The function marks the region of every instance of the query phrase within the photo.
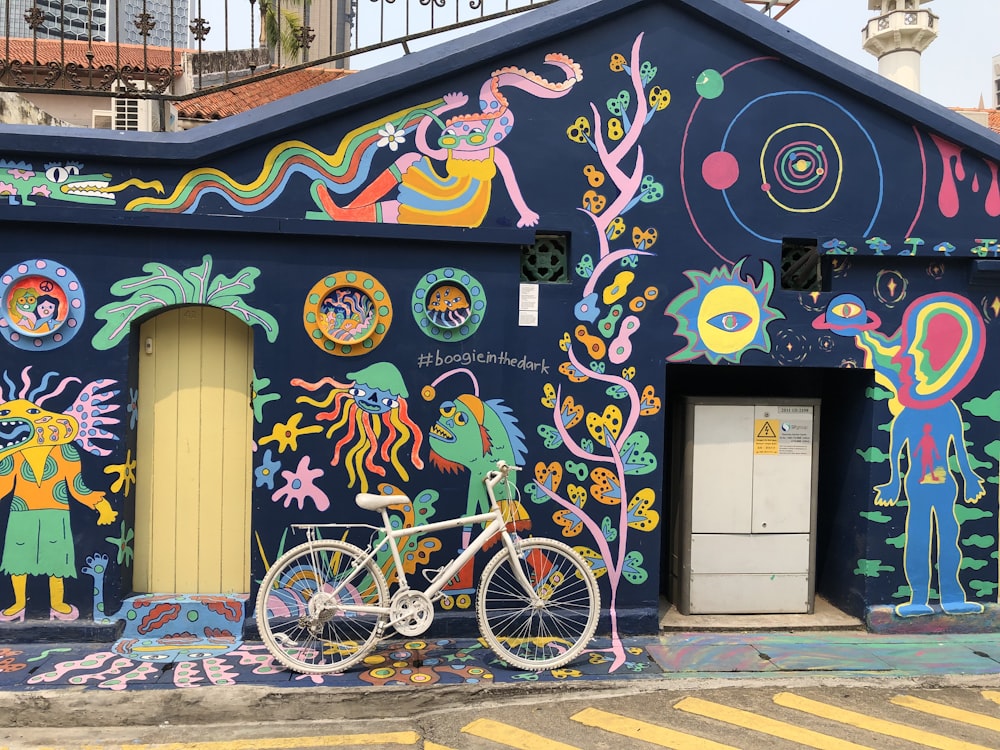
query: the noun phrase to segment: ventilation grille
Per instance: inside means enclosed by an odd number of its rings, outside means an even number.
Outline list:
[[[521,280],[526,282],[545,283],[569,283],[569,241],[567,235],[537,235],[536,242],[532,245],[523,247],[521,255]]]
[[[781,285],[783,289],[798,291],[822,291],[823,282],[821,256],[817,248],[817,240],[801,239],[785,239],[782,244],[781,267]]]

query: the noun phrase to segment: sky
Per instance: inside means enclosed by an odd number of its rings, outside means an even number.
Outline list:
[[[940,18],[939,36],[923,54],[921,65],[921,94],[947,107],[977,107],[982,95],[988,108],[992,102],[992,58],[1000,54],[1000,0],[933,0],[924,6]],[[862,30],[875,13],[868,10],[867,0],[799,0],[798,4],[788,10],[779,22],[836,53],[872,71],[877,71],[877,59],[862,49]]]
[[[940,18],[940,35],[923,55],[921,70],[921,94],[947,107],[976,107],[982,95],[987,106],[992,105],[992,58],[1000,54],[1000,0],[932,0],[925,6]],[[798,4],[788,10],[779,22],[838,54],[872,71],[877,71],[877,59],[861,49],[862,29],[875,13],[868,10],[868,0],[799,0]],[[243,0],[229,0],[230,49],[245,48],[249,36],[248,3]],[[224,27],[223,0],[201,0],[202,15],[211,23],[213,31],[206,42],[206,49],[222,49]],[[194,15],[200,0],[190,0]],[[405,0],[393,0],[402,6]]]

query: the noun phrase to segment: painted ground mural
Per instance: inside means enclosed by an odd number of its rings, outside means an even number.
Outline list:
[[[252,598],[269,565],[303,537],[295,524],[371,522],[352,502],[357,492],[408,496],[390,511],[397,528],[481,511],[487,498],[481,476],[499,459],[525,467],[503,504],[518,534],[557,537],[581,553],[597,576],[605,609],[599,638],[581,663],[544,680],[645,668],[628,635],[655,630],[675,531],[673,416],[682,395],[799,394],[824,400],[818,512],[816,591],[875,629],[985,631],[997,629],[1000,462],[1000,393],[995,370],[1000,304],[1000,151],[961,146],[962,127],[924,126],[917,106],[874,107],[874,83],[857,81],[857,92],[748,45],[737,30],[707,25],[677,5],[649,2],[631,15],[610,7],[601,35],[572,25],[556,43],[528,45],[427,82],[435,66],[405,73],[401,91],[343,109],[335,91],[318,95],[330,116],[262,135],[252,123],[224,131],[227,149],[200,161],[88,156],[88,163],[12,150],[0,167],[8,241],[0,261],[0,332],[7,355],[2,382],[0,631],[14,639],[30,625],[117,627],[114,643],[87,658],[48,662],[36,682],[67,681],[118,690],[168,677],[181,687],[253,681],[280,668],[252,636]],[[137,370],[157,344],[139,331],[165,313],[210,310],[238,326],[250,367],[239,371],[233,414],[252,423],[246,453],[249,581],[228,591],[133,590],[138,545],[137,480],[153,470],[194,477],[201,465],[150,466],[137,438],[142,407],[165,396],[140,392]],[[348,679],[374,685],[488,681],[507,668],[474,643],[448,664],[436,653],[473,629],[475,585],[486,560],[477,560],[450,581],[440,602],[443,633],[384,647]],[[403,539],[404,570],[415,574],[464,549],[477,529],[467,527]],[[532,233],[566,241],[560,283],[527,283]],[[221,443],[230,426],[190,420],[165,430]],[[199,510],[186,529],[210,524],[226,537],[228,520]],[[370,530],[323,530],[365,547]],[[232,339],[205,339],[200,352],[232,351]],[[180,532],[178,545],[196,559],[198,533]],[[817,270],[803,282],[792,271],[803,256]],[[178,392],[196,388],[181,365]],[[296,679],[300,685],[348,678],[330,676]]]

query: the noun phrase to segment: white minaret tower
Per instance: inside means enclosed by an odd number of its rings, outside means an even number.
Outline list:
[[[939,19],[931,10],[920,8],[933,0],[868,0],[869,10],[879,12],[878,16],[871,18],[863,31],[863,49],[878,58],[878,73],[916,92],[920,92],[920,58],[923,51],[937,38],[939,31]]]

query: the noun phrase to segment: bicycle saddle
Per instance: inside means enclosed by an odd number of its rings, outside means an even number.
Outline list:
[[[401,495],[381,495],[369,493],[358,493],[355,499],[356,503],[360,508],[371,511],[377,511],[390,506],[410,502],[409,496]]]

